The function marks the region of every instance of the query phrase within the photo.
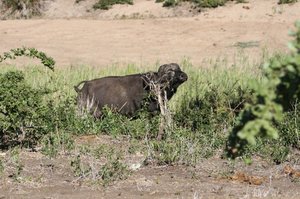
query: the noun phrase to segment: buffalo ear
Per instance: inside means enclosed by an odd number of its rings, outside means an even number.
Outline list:
[[[158,74],[160,78],[161,77],[165,74],[166,74],[167,69],[168,71],[169,65],[167,64],[163,64],[165,65],[161,65],[158,70]]]

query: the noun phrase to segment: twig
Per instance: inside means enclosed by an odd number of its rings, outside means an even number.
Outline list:
[[[160,112],[162,117],[160,119],[160,123],[159,130],[157,138],[159,140],[161,140],[164,134],[164,132],[165,130],[170,128],[171,127],[172,119],[170,110],[168,109],[167,102],[168,102],[167,95],[165,88],[166,86],[159,83],[159,81],[155,82],[148,77],[146,75],[146,77],[148,81],[146,81],[149,86],[151,91],[156,97],[160,108]]]

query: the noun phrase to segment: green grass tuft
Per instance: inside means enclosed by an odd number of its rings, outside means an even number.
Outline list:
[[[118,4],[127,4],[132,5],[133,3],[133,1],[131,0],[99,0],[98,2],[93,5],[93,7],[95,10],[98,9],[106,10],[110,9],[113,5]]]
[[[279,0],[278,4],[285,4],[294,3],[298,1],[299,0]]]

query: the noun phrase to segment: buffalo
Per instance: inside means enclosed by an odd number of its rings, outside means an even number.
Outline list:
[[[80,111],[87,110],[96,118],[101,117],[103,107],[107,106],[126,116],[133,116],[139,110],[143,108],[152,113],[160,111],[159,102],[158,104],[157,96],[153,95],[151,87],[151,82],[161,87],[161,93],[164,92],[168,101],[176,92],[178,87],[188,79],[188,75],[181,70],[178,64],[174,63],[166,64],[159,67],[158,72],[151,72],[121,76],[112,76],[89,80],[80,82],[77,86],[73,86],[77,94],[77,104]],[[78,88],[83,84],[82,89]]]

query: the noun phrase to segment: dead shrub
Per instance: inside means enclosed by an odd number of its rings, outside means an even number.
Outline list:
[[[24,19],[30,18],[37,15],[40,15],[44,2],[44,0],[3,0],[1,4],[0,5],[1,11],[3,14],[2,19],[11,18],[26,18]]]

